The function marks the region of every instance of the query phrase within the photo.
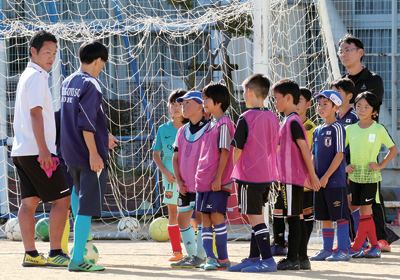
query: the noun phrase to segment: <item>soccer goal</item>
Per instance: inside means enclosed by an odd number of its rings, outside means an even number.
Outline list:
[[[238,116],[246,110],[240,85],[245,78],[262,68],[274,83],[283,78],[293,79],[314,92],[326,89],[334,77],[329,54],[329,42],[321,25],[321,17],[316,0],[223,1],[215,0],[57,0],[0,0],[0,127],[1,131],[0,168],[0,213],[2,219],[15,217],[20,204],[20,198],[18,178],[10,157],[13,133],[12,129],[16,88],[18,80],[28,61],[28,40],[36,30],[44,29],[55,34],[59,41],[59,52],[50,73],[49,81],[53,97],[55,110],[60,109],[60,86],[63,80],[79,68],[78,48],[84,41],[97,40],[105,44],[109,52],[109,59],[99,77],[107,111],[109,131],[119,139],[119,145],[110,152],[109,166],[109,182],[104,203],[103,215],[92,229],[94,235],[113,238],[141,238],[147,234],[126,235],[117,231],[117,223],[126,216],[133,217],[140,221],[141,233],[147,233],[147,226],[156,217],[168,215],[166,206],[162,202],[163,191],[160,172],[156,168],[152,156],[151,147],[158,128],[168,121],[167,99],[172,90],[182,88],[189,90],[202,88],[212,81],[223,81],[231,92],[231,106],[227,112],[235,124]],[[229,199],[227,221],[231,239],[250,237],[250,227],[246,218],[237,212],[236,194]],[[37,218],[45,217],[51,205],[41,203],[38,209]],[[308,114],[312,121],[318,123],[317,115],[313,106]],[[272,100],[268,97],[267,104],[269,109],[275,111]],[[261,63],[263,68],[254,67]]]

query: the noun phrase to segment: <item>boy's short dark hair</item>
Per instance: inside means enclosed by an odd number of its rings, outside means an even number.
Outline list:
[[[296,105],[299,103],[300,93],[300,89],[298,85],[294,80],[286,79],[282,79],[273,85],[271,91],[274,92],[276,91],[284,96],[288,94],[292,95],[294,105]]]
[[[214,102],[214,104],[221,103],[221,108],[224,113],[227,110],[230,105],[230,94],[228,88],[224,85],[220,83],[213,83],[213,82],[204,87],[202,92],[206,97],[211,98]]]
[[[380,101],[378,97],[373,93],[368,91],[366,91],[359,94],[358,95],[355,99],[354,107],[356,107],[356,106],[358,102],[359,101],[364,98],[373,109],[373,112],[379,112],[380,105]]]
[[[347,78],[339,78],[331,83],[330,85],[330,89],[332,89],[332,87],[335,87],[342,90],[347,94],[345,95],[352,94],[353,94],[355,88],[355,84],[354,83],[351,79]]]
[[[170,95],[168,99],[168,101],[170,104],[175,103],[177,98],[184,96],[187,92],[186,90],[182,89],[176,89],[178,90],[174,90]]]
[[[108,52],[106,47],[101,43],[97,41],[92,41],[88,42],[84,42],[80,47],[79,50],[79,54],[80,62],[86,64],[90,64],[95,60],[99,58],[101,58],[102,61],[106,62],[108,59]]]
[[[359,49],[363,49],[364,51],[364,46],[362,42],[359,38],[356,37],[351,34],[346,34],[344,37],[339,40],[338,46],[339,46],[340,48],[341,44],[345,43],[349,44],[354,43],[354,45]],[[362,56],[360,60],[361,62],[362,60]]]
[[[29,42],[29,57],[33,56],[32,55],[31,52],[31,48],[34,47],[38,53],[46,41],[57,43],[58,42],[55,36],[51,33],[44,30],[42,30],[37,32],[32,36],[32,37]]]
[[[300,95],[304,97],[305,98],[307,102],[311,100],[312,94],[312,93],[309,89],[305,87],[301,87],[300,90]]]
[[[257,98],[260,98],[265,99],[268,95],[271,83],[267,76],[263,74],[254,74],[244,80],[242,84],[242,85],[245,89],[250,88],[254,91]]]

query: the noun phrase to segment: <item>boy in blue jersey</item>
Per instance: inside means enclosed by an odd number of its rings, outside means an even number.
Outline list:
[[[174,151],[173,145],[178,129],[184,125],[188,120],[182,117],[182,107],[180,103],[176,102],[177,98],[184,96],[187,92],[179,88],[171,93],[168,100],[168,110],[169,108],[170,121],[160,126],[157,132],[157,135],[152,148],[154,161],[162,174],[162,182],[164,190],[164,197],[163,201],[168,207],[168,233],[172,248],[172,255],[169,259],[169,261],[179,261],[182,257],[182,248],[180,242],[180,233],[177,218],[178,213],[177,208],[178,197],[179,193],[177,189],[177,185],[175,176],[173,173],[172,159]],[[160,155],[163,151],[163,156],[162,161]]]
[[[83,43],[79,49],[79,56],[81,65],[78,71],[66,78],[62,85],[61,108],[61,150],[69,172],[74,180],[74,186],[78,201],[72,201],[72,207],[77,207],[77,213],[75,221],[74,244],[74,252],[68,267],[70,271],[102,271],[104,267],[95,265],[84,259],[84,252],[86,243],[90,230],[92,216],[101,217],[102,203],[108,177],[106,167],[109,145],[109,137],[107,127],[107,121],[101,89],[97,78],[108,59],[107,47],[98,42],[93,42]]]
[[[335,115],[338,122],[342,124],[345,127],[352,124],[357,123],[359,119],[354,108],[350,106],[350,102],[353,98],[353,94],[355,87],[353,81],[348,78],[341,78],[336,80],[330,84],[330,89],[338,92],[342,98],[343,102],[342,105],[336,113]],[[354,240],[358,229],[360,215],[359,212],[359,207],[351,205],[350,192],[350,186],[347,180],[346,181],[347,188],[348,194],[348,199],[349,209],[351,212],[351,216],[349,220],[349,226],[350,232],[349,232],[351,240]],[[345,147],[345,160],[346,164],[350,164],[350,151],[349,147]],[[364,247],[367,247],[366,241],[364,245]],[[349,247],[350,247],[350,242],[348,243]]]
[[[350,260],[348,253],[349,227],[349,215],[347,199],[345,160],[344,161],[345,143],[345,128],[336,120],[335,113],[339,108],[342,103],[342,99],[339,93],[330,89],[321,93],[313,94],[318,100],[318,114],[326,121],[314,130],[313,159],[317,176],[320,178],[321,185],[321,189],[315,192],[315,220],[322,220],[323,249],[314,256],[310,258],[311,260],[346,261]],[[338,250],[332,253],[334,238],[334,233],[333,222],[337,221],[337,232]]]

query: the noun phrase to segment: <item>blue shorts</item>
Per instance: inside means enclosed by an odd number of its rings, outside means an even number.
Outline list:
[[[165,177],[166,176],[162,175],[162,181],[164,193],[163,203],[166,204],[170,204],[177,205],[178,202],[179,192],[177,189],[177,184],[176,182],[172,183],[169,183]]]
[[[178,204],[178,212],[184,212],[193,210],[195,208],[196,194],[197,193],[186,193],[186,195],[182,195],[179,191]]]
[[[70,174],[69,174],[67,170],[68,168],[65,163],[63,159],[61,158],[59,158],[60,163],[60,167],[62,168],[64,174],[69,188],[71,193],[72,193],[73,189],[73,179]]]
[[[196,211],[206,213],[220,213],[226,215],[227,207],[227,202],[229,197],[229,193],[225,191],[221,191],[213,192],[215,191],[211,191],[209,192],[197,192],[196,201]]]
[[[101,172],[99,178],[96,172],[92,171],[89,166],[69,166],[68,171],[71,175],[74,181],[75,192],[79,196],[78,209],[78,215],[92,216],[96,218],[101,217],[105,191],[107,186],[108,174],[107,168],[104,168]]]
[[[315,220],[326,220],[335,221],[343,219],[349,219],[349,209],[347,195],[347,187],[340,188],[322,188],[317,192],[315,192],[314,201],[314,206]]]

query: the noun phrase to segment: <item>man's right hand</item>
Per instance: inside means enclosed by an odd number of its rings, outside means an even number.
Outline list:
[[[94,154],[90,154],[89,160],[91,169],[92,171],[97,172],[101,171],[104,167],[103,159],[100,157],[98,153]]]
[[[39,155],[38,160],[41,166],[46,167],[44,168],[48,169],[51,167],[53,167],[53,161],[52,156],[50,152],[46,146],[46,149],[39,150]]]

